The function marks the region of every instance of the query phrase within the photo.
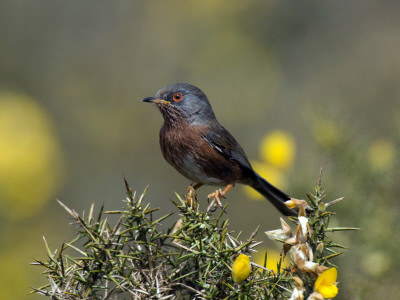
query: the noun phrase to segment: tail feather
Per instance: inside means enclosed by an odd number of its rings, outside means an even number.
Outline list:
[[[297,216],[297,211],[290,209],[286,206],[284,202],[291,199],[291,197],[274,186],[267,181],[256,173],[255,172],[256,178],[255,182],[251,186],[269,200],[280,212],[286,216]]]

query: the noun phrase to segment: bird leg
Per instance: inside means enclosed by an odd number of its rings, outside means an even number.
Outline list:
[[[214,198],[216,202],[219,207],[223,207],[221,202],[221,198],[225,198],[226,193],[235,185],[231,184],[228,184],[223,191],[221,189],[217,189],[214,193],[209,194],[208,197],[209,199]]]
[[[193,188],[195,190],[196,190],[202,186],[204,184],[202,183],[198,183],[194,185]]]
[[[185,197],[187,206],[189,206],[193,208],[193,209],[197,209],[198,205],[196,190],[197,189],[203,185],[202,183],[198,183],[194,185],[192,184],[188,186]]]

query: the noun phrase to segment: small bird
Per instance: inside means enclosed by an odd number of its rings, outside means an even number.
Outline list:
[[[274,186],[254,171],[243,149],[235,139],[217,120],[207,97],[199,88],[187,83],[176,83],[167,86],[158,91],[155,96],[142,99],[142,101],[156,104],[163,116],[164,120],[159,136],[161,149],[165,159],[183,175],[194,183],[194,190],[205,184],[219,186],[225,186],[224,190],[219,189],[208,195],[209,199],[214,198],[219,206],[221,206],[220,199],[237,183],[250,186],[259,192],[265,197],[283,214],[287,216],[296,216],[297,212],[289,208],[284,203],[292,198]]]

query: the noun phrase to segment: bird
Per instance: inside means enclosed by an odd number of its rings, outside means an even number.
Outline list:
[[[162,88],[153,96],[142,99],[143,102],[153,103],[158,107],[163,117],[164,121],[159,133],[159,140],[162,153],[166,161],[170,164],[180,173],[191,181],[195,190],[204,185],[209,185],[221,187],[207,197],[210,199],[214,198],[218,205],[222,207],[220,199],[225,197],[228,191],[237,183],[247,185],[259,192],[267,199],[285,216],[296,216],[297,212],[287,206],[285,202],[292,199],[290,196],[271,184],[253,169],[244,151],[236,140],[217,120],[206,94],[196,86],[186,83],[175,83]]]

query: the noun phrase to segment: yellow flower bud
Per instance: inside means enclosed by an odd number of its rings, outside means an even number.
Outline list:
[[[232,275],[233,279],[236,283],[240,283],[244,281],[249,275],[251,271],[251,269],[250,260],[248,256],[243,254],[240,254],[234,262],[232,268]]]
[[[291,209],[296,208],[296,205],[294,201],[292,200],[287,200],[285,203],[286,206]]]

